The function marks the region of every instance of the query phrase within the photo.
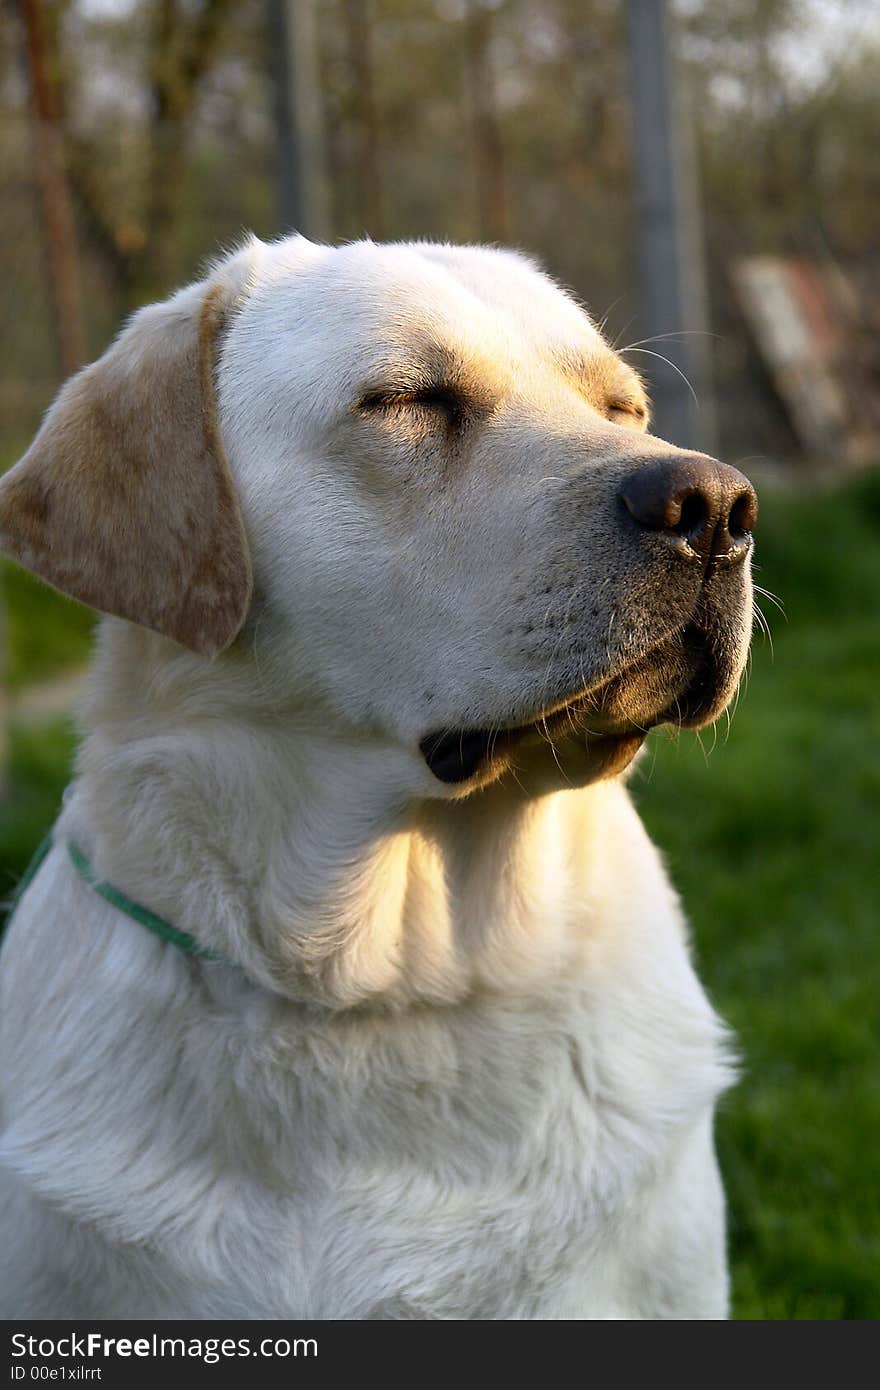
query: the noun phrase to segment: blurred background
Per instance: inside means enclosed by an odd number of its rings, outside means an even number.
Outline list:
[[[512,243],[534,254],[583,301],[650,383],[662,436],[715,452],[753,477],[762,498],[756,577],[761,589],[750,678],[730,728],[673,738],[660,731],[634,778],[634,794],[688,904],[702,978],[739,1037],[744,1072],[719,1117],[719,1145],[729,1195],[735,1317],[860,1319],[880,1317],[880,1260],[877,867],[880,743],[878,623],[880,580],[880,12],[874,0],[274,0],[11,0],[0,11],[0,189],[4,272],[0,280],[0,470],[18,458],[64,375],[102,350],[126,314],[195,275],[206,258],[250,230],[267,239],[297,227],[318,240],[423,238]],[[57,810],[75,746],[70,711],[87,657],[92,617],[8,564],[3,568],[0,640],[0,894],[8,896]]]

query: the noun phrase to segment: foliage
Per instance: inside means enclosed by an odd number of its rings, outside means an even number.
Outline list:
[[[60,720],[47,724],[31,725],[13,724],[10,745],[10,755],[5,794],[0,800],[0,924],[16,886],[37,846],[54,821],[59,809],[63,790],[69,778],[74,749],[74,736],[69,722]]]
[[[6,613],[5,685],[13,692],[24,686],[58,674],[59,670],[81,664],[88,655],[93,622],[92,612],[46,586],[15,563],[0,559],[0,581]]]

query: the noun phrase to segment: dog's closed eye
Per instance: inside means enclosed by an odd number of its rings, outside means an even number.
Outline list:
[[[360,411],[367,414],[415,411],[430,412],[442,414],[449,425],[456,426],[461,424],[466,412],[463,397],[453,388],[438,384],[415,388],[397,387],[385,388],[365,393],[358,402]]]
[[[613,400],[608,403],[606,408],[609,419],[613,422],[627,428],[642,430],[646,428],[648,417],[648,412],[645,406],[635,401]]]

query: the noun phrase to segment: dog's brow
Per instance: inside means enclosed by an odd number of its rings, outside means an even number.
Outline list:
[[[454,386],[447,373],[438,372],[435,366],[410,359],[409,360],[387,361],[372,367],[364,379],[363,392],[386,390],[412,391]]]
[[[591,403],[604,409],[609,404],[640,410],[647,409],[647,397],[641,379],[636,371],[610,351],[597,352],[586,349],[581,353],[567,348],[553,354],[554,364],[558,372],[573,384]]]

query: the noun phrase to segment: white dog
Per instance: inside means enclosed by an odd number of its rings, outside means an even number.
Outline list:
[[[692,970],[679,904],[620,779],[651,725],[670,720],[691,728],[715,718],[736,690],[750,634],[753,490],[738,472],[647,435],[644,390],[579,307],[527,261],[511,252],[421,244],[316,246],[298,236],[269,246],[254,240],[166,303],[138,312],[103,358],[64,387],[27,455],[0,483],[0,545],[52,584],[106,613],[82,718],[85,740],[51,849],[22,898],[2,951],[1,1314],[7,1318],[683,1318],[724,1316],[727,1297],[723,1202],[711,1137],[714,1102],[729,1080],[723,1032]]]

